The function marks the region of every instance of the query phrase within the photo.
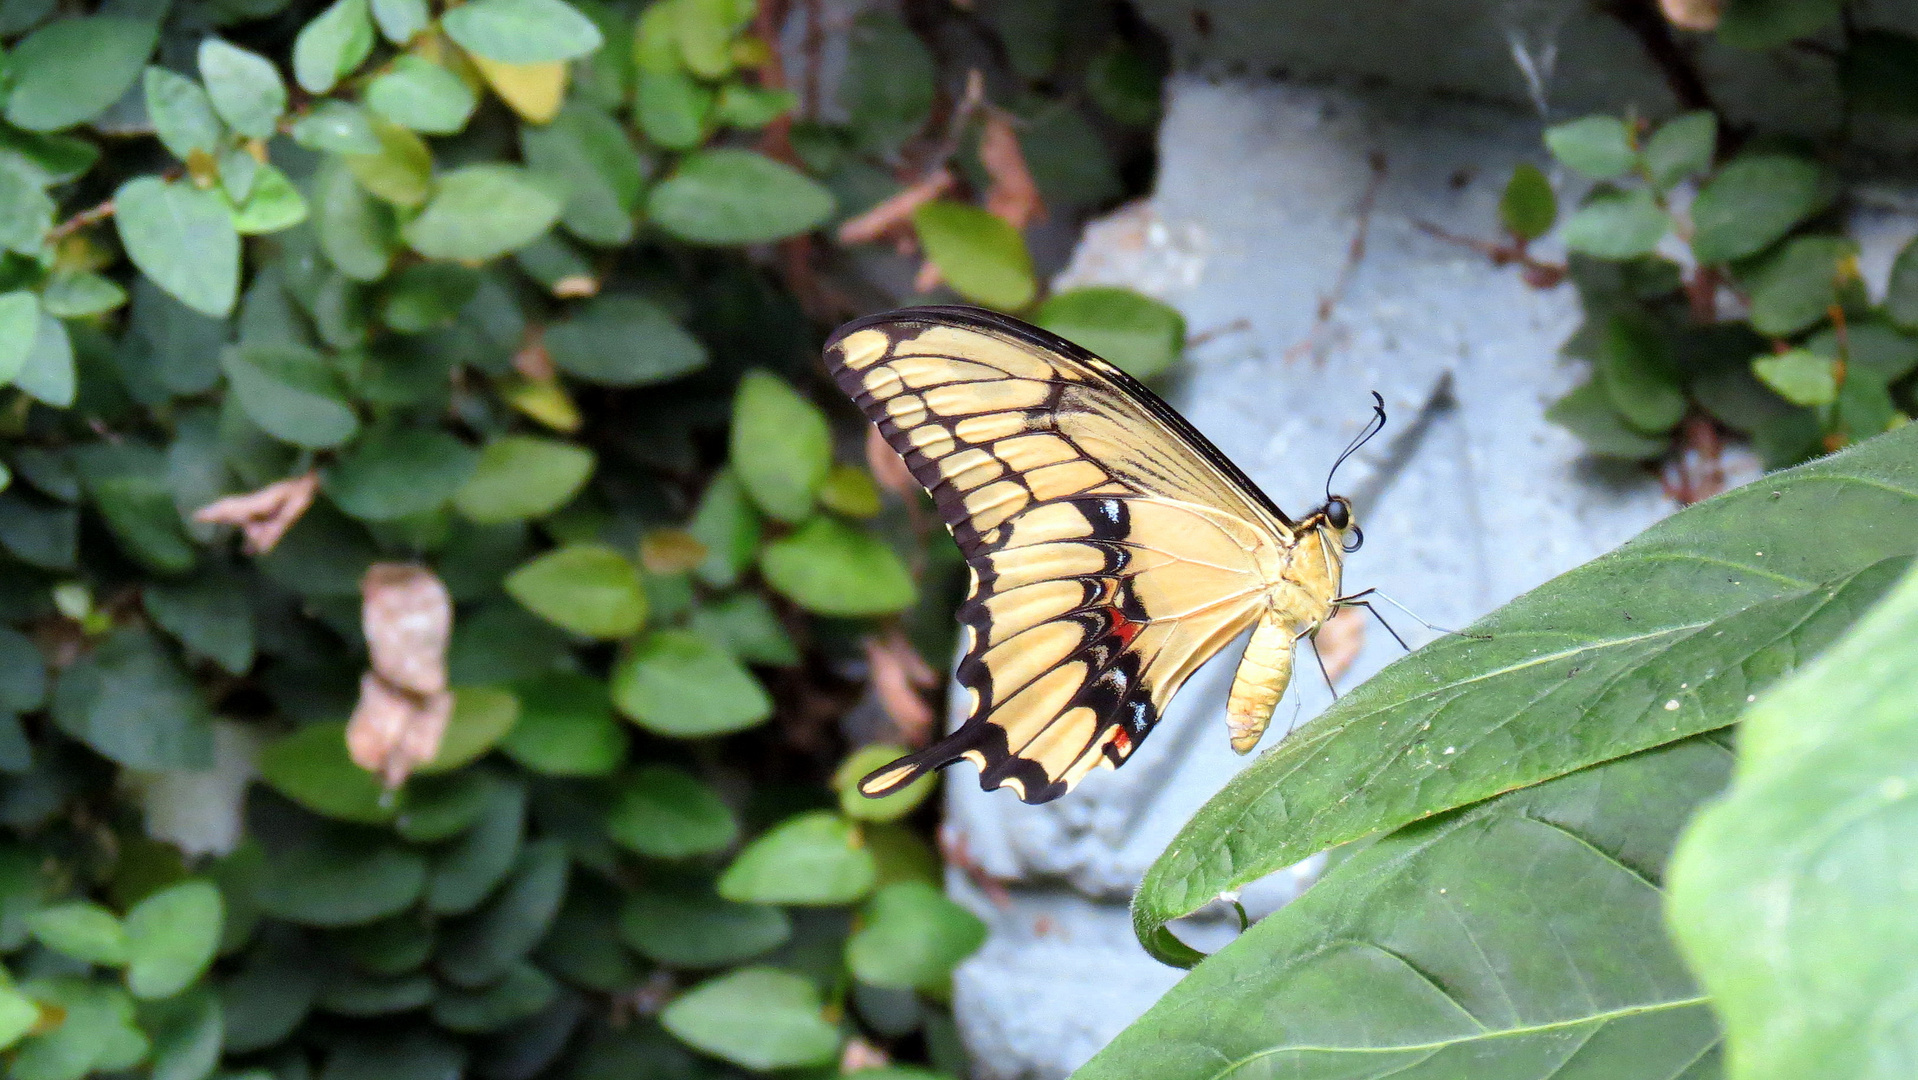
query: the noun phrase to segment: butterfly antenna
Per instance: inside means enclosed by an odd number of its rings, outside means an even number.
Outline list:
[[[1340,466],[1374,437],[1381,432],[1387,421],[1387,416],[1381,395],[1375,390],[1372,394],[1375,403],[1373,416],[1367,422],[1364,428],[1338,457],[1328,474],[1325,487],[1326,500],[1330,502],[1332,480]]]

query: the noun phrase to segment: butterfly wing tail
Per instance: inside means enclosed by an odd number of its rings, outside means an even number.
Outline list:
[[[899,758],[867,775],[859,781],[858,788],[862,795],[871,798],[879,798],[896,792],[923,776],[958,760],[973,747],[974,740],[970,732],[962,730],[923,749]]]

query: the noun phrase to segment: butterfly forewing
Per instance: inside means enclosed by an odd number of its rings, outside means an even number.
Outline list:
[[[1291,544],[1293,525],[1214,449],[1150,392],[1102,360],[1041,330],[973,308],[916,308],[850,323],[829,342],[825,355],[837,382],[871,418],[929,493],[972,569],[973,587],[958,616],[969,636],[956,676],[972,695],[971,715],[950,737],[869,776],[861,790],[878,795],[963,756],[978,764],[984,787],[1010,786],[1028,803],[1059,797],[1095,766],[1122,763],[1151,729],[1174,691],[1201,663],[1258,618],[1278,549]]]

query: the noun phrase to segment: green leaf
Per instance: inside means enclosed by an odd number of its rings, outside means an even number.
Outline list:
[[[322,1076],[325,1080],[450,1080],[467,1074],[467,1051],[463,1045],[422,1024],[404,1026],[377,1034],[345,1034],[332,1041]]]
[[[1838,398],[1838,384],[1834,359],[1799,347],[1782,353],[1758,357],[1752,361],[1752,372],[1766,385],[1792,404],[1810,406],[1830,405]]]
[[[390,67],[367,86],[364,95],[366,105],[389,120],[415,131],[433,134],[453,134],[463,129],[478,104],[478,96],[459,75],[420,56],[404,55],[395,59]]]
[[[636,566],[613,548],[584,542],[549,551],[515,570],[505,580],[506,591],[516,600],[548,622],[587,637],[618,638],[633,634],[645,623],[647,604]]]
[[[835,199],[827,189],[790,167],[751,151],[731,147],[693,152],[682,159],[673,175],[653,188],[647,199],[647,214],[662,230],[679,239],[711,246],[766,243],[803,233],[823,223],[835,211]]]
[[[1885,588],[1918,545],[1918,434],[1910,427],[1678,512],[1611,554],[1561,576],[1487,616],[1462,635],[1446,636],[1386,668],[1256,760],[1196,815],[1148,873],[1134,904],[1141,940],[1161,955],[1180,955],[1163,934],[1163,922],[1316,851],[1595,763],[1726,725],[1753,695],[1834,637]],[[1837,531],[1801,527],[1808,518],[1847,524]]]
[[[1549,127],[1544,134],[1544,142],[1554,157],[1564,165],[1593,180],[1612,180],[1634,169],[1638,161],[1631,134],[1622,118],[1605,115],[1595,115]]]
[[[813,502],[831,467],[831,436],[823,413],[776,375],[755,370],[742,377],[734,402],[729,453],[733,471],[757,505],[772,517],[789,522],[803,521],[811,514]]]
[[[330,161],[320,168],[316,181],[316,230],[319,247],[328,261],[345,276],[356,281],[376,281],[386,274],[398,243],[391,208],[373,197],[356,179],[343,162]],[[369,121],[366,126],[367,134],[378,144]]]
[[[984,944],[988,928],[977,916],[946,897],[937,887],[920,882],[900,882],[881,889],[867,903],[863,926],[847,941],[846,963],[853,976],[868,985],[898,989],[937,988],[948,981],[955,967]]]
[[[381,33],[391,44],[402,46],[407,45],[430,24],[430,13],[426,0],[371,0],[371,14]]]
[[[475,470],[454,497],[455,505],[468,519],[482,523],[512,522],[547,516],[571,500],[592,473],[596,459],[591,451],[570,443],[527,436],[505,436],[489,442],[481,452]]]
[[[25,369],[32,351],[40,320],[40,302],[35,293],[27,290],[17,290],[0,295],[0,385],[11,383]]]
[[[1720,263],[1748,256],[1765,249],[1831,200],[1826,178],[1819,166],[1796,157],[1749,152],[1728,164],[1701,189],[1691,208],[1694,231],[1691,248],[1701,263]]]
[[[1608,318],[1595,362],[1596,374],[1615,410],[1635,429],[1651,436],[1674,428],[1687,410],[1687,402],[1672,360],[1670,347],[1653,324],[1621,314]]]
[[[1841,11],[1841,0],[1728,0],[1717,28],[1717,39],[1734,47],[1758,51],[1777,48],[1814,33],[1838,19]]]
[[[13,380],[14,385],[33,399],[50,406],[63,409],[74,403],[77,387],[75,359],[70,338],[63,322],[42,310],[40,314],[31,350],[23,367]]]
[[[869,519],[877,516],[882,510],[881,496],[872,475],[865,469],[856,465],[836,464],[831,469],[817,496],[819,504],[826,509],[847,517]]]
[[[308,724],[261,749],[258,764],[261,778],[278,792],[318,814],[347,821],[377,824],[393,820],[398,804],[384,792],[377,777],[353,763],[347,752],[344,723]]]
[[[1706,807],[1685,831],[1672,860],[1670,912],[1675,935],[1727,1027],[1729,1073],[1758,1080],[1775,1077],[1890,1075],[1905,1043],[1900,1023],[1885,1024],[1883,1008],[1911,992],[1914,973],[1900,960],[1917,944],[1911,919],[1913,885],[1900,868],[1914,835],[1913,798],[1918,789],[1914,734],[1918,732],[1918,574],[1911,574],[1818,659],[1764,695],[1740,721],[1737,777],[1727,798]]]
[[[0,627],[0,710],[16,713],[38,710],[45,701],[47,681],[45,660],[31,639],[21,632],[10,627]],[[4,863],[0,861],[0,881],[4,881]]]
[[[143,80],[145,104],[160,142],[177,158],[184,162],[195,150],[211,156],[217,154],[226,135],[225,126],[215,111],[207,90],[191,79],[161,67],[147,67]]]
[[[478,987],[496,981],[523,960],[544,936],[558,910],[566,890],[569,864],[565,846],[555,839],[543,839],[524,845],[513,873],[496,896],[481,910],[452,926],[437,959],[440,970],[452,983],[464,987]]]
[[[615,842],[639,854],[657,858],[678,859],[721,851],[731,846],[739,834],[739,822],[716,792],[691,774],[670,766],[654,764],[640,767],[620,784],[617,796],[607,813],[606,831]]]
[[[206,1080],[219,1063],[223,1047],[224,1019],[220,998],[210,986],[202,984],[169,1000],[147,1003],[140,1018],[153,1039],[149,1076],[153,1080]]]
[[[325,489],[336,505],[353,517],[369,521],[390,521],[422,514],[440,508],[450,501],[474,473],[478,453],[438,427],[386,429],[372,433],[325,470]]]
[[[772,702],[755,677],[734,658],[696,633],[677,629],[653,631],[635,645],[617,667],[612,676],[612,698],[619,711],[645,728],[664,735],[688,738],[725,734],[756,726],[772,716]]]
[[[357,69],[370,53],[375,41],[367,0],[336,0],[333,4],[301,29],[294,43],[292,60],[296,83],[309,93],[317,95],[327,93],[345,76]]]
[[[694,610],[690,622],[693,630],[747,663],[777,666],[794,666],[801,660],[798,649],[765,598],[757,592],[742,592],[713,603],[703,604]]]
[[[548,326],[544,340],[550,357],[561,370],[587,381],[612,386],[640,386],[668,381],[705,367],[709,361],[708,350],[655,301],[635,295],[611,294],[592,299],[570,317]]]
[[[523,785],[496,781],[476,787],[480,794],[479,817],[467,832],[435,857],[425,895],[426,910],[439,915],[462,914],[476,908],[511,872],[522,848],[525,828],[526,794]],[[400,827],[409,832],[409,822],[403,818]]]
[[[38,1005],[12,986],[0,986],[0,1050],[11,1049],[40,1022],[41,1012]]]
[[[298,145],[310,150],[335,154],[354,154],[377,153],[382,149],[370,114],[356,105],[332,99],[322,99],[292,124],[291,136]]]
[[[566,194],[560,222],[568,232],[588,243],[604,246],[624,245],[633,239],[645,165],[623,127],[606,112],[577,99],[568,101],[550,123],[543,125],[522,124],[519,137],[524,159],[534,170],[559,180]]]
[[[757,5],[750,0],[675,0],[670,6],[673,17],[673,34],[681,59],[694,74],[709,80],[722,79],[732,71],[735,63],[732,49],[736,36],[751,20]]]
[[[1186,332],[1185,319],[1176,309],[1130,289],[1105,286],[1087,286],[1054,294],[1039,306],[1032,319],[1040,326],[1070,340],[1137,378],[1150,378],[1167,370],[1183,351]]]
[[[695,571],[701,581],[715,587],[728,587],[736,583],[743,572],[753,564],[763,532],[761,519],[734,470],[725,469],[714,476],[703,493],[687,530],[706,547],[707,557]]]
[[[454,838],[472,829],[486,817],[502,789],[518,789],[520,785],[508,783],[490,769],[456,771],[449,775],[417,777],[411,779],[404,789],[405,801],[393,824],[402,838],[418,843],[434,843]]]
[[[479,272],[467,267],[448,263],[421,263],[402,270],[387,283],[381,306],[381,320],[393,329],[408,334],[424,332],[454,323],[464,308],[475,298],[482,280]]]
[[[1831,307],[1839,302],[1841,284],[1855,277],[1857,245],[1848,238],[1827,236],[1801,236],[1790,239],[1756,272],[1750,285],[1750,321],[1753,329],[1767,336],[1786,337],[1822,322]]]
[[[1671,220],[1657,205],[1649,191],[1639,189],[1627,192],[1607,192],[1596,194],[1566,221],[1560,234],[1567,250],[1612,260],[1632,259],[1651,253],[1668,230]]]
[[[124,182],[114,194],[116,228],[131,260],[145,275],[187,306],[210,316],[224,318],[232,309],[238,293],[240,249],[239,236],[223,200],[213,192],[203,191],[186,182],[170,183],[148,175]]]
[[[885,541],[844,522],[817,516],[793,532],[767,544],[761,555],[761,569],[771,587],[811,612],[836,617],[855,617],[893,613],[910,607],[918,600],[917,590],[903,562]]]
[[[845,74],[837,96],[849,113],[854,135],[861,149],[880,157],[887,157],[923,126],[936,100],[939,74],[937,63],[925,43],[893,11],[869,9],[858,16],[853,25]]]
[[[258,889],[258,899],[265,913],[303,925],[330,927],[364,925],[403,911],[418,902],[426,879],[426,861],[421,854],[389,842],[371,841],[363,834],[328,832],[271,855]]]
[[[401,207],[414,208],[425,203],[433,191],[433,161],[430,149],[423,139],[402,125],[391,123],[376,115],[369,117],[369,125],[379,143],[378,152],[344,155],[343,161],[356,180],[370,193],[385,201]]]
[[[812,811],[789,818],[748,844],[721,876],[716,886],[721,897],[735,902],[822,906],[848,904],[863,898],[874,888],[877,864],[855,824],[829,811]]]
[[[43,26],[15,46],[7,60],[13,86],[6,104],[6,120],[20,128],[40,132],[61,130],[99,116],[134,85],[157,43],[158,25],[147,20],[97,14],[91,17],[58,19]]]
[[[620,911],[618,929],[622,941],[653,962],[677,968],[715,968],[734,964],[763,954],[785,943],[791,935],[791,920],[780,907],[754,904],[739,904],[720,899],[707,888],[647,888],[628,895]]]
[[[79,319],[107,313],[124,305],[128,299],[126,291],[113,279],[88,271],[56,270],[49,278],[41,294],[41,301],[49,315],[63,319]],[[29,338],[19,344],[30,344]]]
[[[442,773],[460,768],[476,760],[499,742],[515,726],[519,713],[519,701],[511,691],[500,687],[470,686],[456,689],[454,708],[438,751],[431,760],[419,766],[417,772],[424,774]]]
[[[536,64],[575,59],[597,50],[604,41],[594,22],[564,0],[474,0],[449,11],[441,20],[444,31],[460,46],[477,55],[506,64]]]
[[[51,711],[56,724],[67,734],[123,766],[139,769],[207,769],[213,765],[212,729],[207,707],[197,688],[172,653],[155,635],[144,629],[124,627],[111,632],[92,653],[65,670],[55,690]]]
[[[34,939],[57,952],[89,964],[111,967],[123,967],[127,962],[129,945],[126,930],[120,919],[107,909],[89,901],[72,901],[39,909],[30,916],[27,925]]]
[[[469,262],[486,261],[530,244],[552,226],[561,211],[561,202],[523,168],[502,164],[476,164],[457,169],[441,177],[433,196],[419,216],[403,226],[402,235],[414,250],[429,257]],[[456,10],[463,11],[479,5],[475,2]]]
[[[270,435],[297,446],[318,449],[337,446],[351,439],[359,430],[358,418],[345,400],[336,375],[322,355],[302,347],[286,345],[243,345],[227,347],[220,355],[231,391],[248,418]]]
[[[1660,190],[1668,189],[1686,178],[1705,173],[1710,169],[1716,151],[1717,133],[1717,115],[1709,110],[1699,110],[1680,115],[1662,124],[1647,142],[1644,152],[1644,165],[1653,185]]]
[[[41,1003],[45,1014],[62,1016],[61,1024],[46,1033],[27,1037],[10,1062],[9,1075],[16,1080],[79,1080],[91,1072],[108,1073],[130,1069],[146,1057],[151,1043],[135,1024],[134,1002],[122,988],[109,983],[76,977],[35,979],[22,984],[21,989],[29,997]]]
[[[523,963],[513,967],[504,978],[492,986],[474,991],[453,990],[439,995],[434,1000],[431,1012],[434,1022],[451,1031],[469,1033],[494,1031],[530,1018],[548,1006],[557,994],[560,985],[551,977],[534,965]]]
[[[166,456],[158,449],[130,441],[117,444],[101,443],[76,449],[74,462],[88,493],[123,549],[142,563],[158,571],[176,573],[192,568],[198,551],[187,535],[173,496]]]
[[[209,966],[220,942],[225,908],[218,888],[207,880],[188,879],[149,895],[129,910],[125,923],[127,946],[127,985],[136,998],[155,999],[172,997],[194,982]]]
[[[792,90],[754,87],[734,82],[722,86],[715,108],[715,118],[723,125],[743,130],[760,130],[795,109],[800,101]]]
[[[761,1070],[821,1065],[837,1058],[841,1039],[837,1026],[823,1018],[823,1004],[814,985],[802,976],[769,968],[753,966],[708,980],[675,1000],[661,1015],[660,1022],[672,1034],[692,1047],[750,1069]]]
[[[715,105],[715,92],[684,71],[676,68],[662,71],[642,68],[638,75],[635,109],[635,117],[641,131],[650,142],[669,150],[690,150],[700,145],[707,137]],[[666,4],[656,4],[647,10],[665,10]]]
[[[1685,816],[1725,782],[1730,755],[1712,739],[1696,738],[1571,775],[1400,830],[1348,855],[1299,898],[1259,922],[1197,968],[1074,1076],[1087,1080],[1150,1076],[1158,1080],[1191,1080],[1269,1070],[1296,1080],[1408,1077],[1702,1077],[1716,1075],[1712,1011],[1666,938],[1660,912],[1660,864]]]
[[[1140,50],[1122,42],[1116,41],[1088,64],[1085,77],[1087,95],[1100,110],[1118,122],[1137,127],[1151,126],[1159,117],[1161,106],[1161,72]]]
[[[910,752],[905,747],[883,744],[870,744],[859,748],[847,757],[834,772],[832,783],[838,794],[840,809],[847,817],[862,821],[885,822],[897,821],[909,814],[928,798],[937,785],[935,774],[924,775],[897,791],[879,798],[869,798],[858,791],[858,783],[860,779]]]
[[[1907,330],[1918,328],[1918,238],[1914,238],[1903,247],[1895,259],[1890,274],[1884,302],[1885,314],[1894,322]]]
[[[0,168],[0,248],[28,256],[37,256],[52,225],[55,203],[44,188],[28,179],[15,169]]]
[[[912,222],[929,261],[937,268],[953,289],[966,299],[1004,310],[1020,310],[1031,303],[1038,289],[1026,243],[1016,228],[983,209],[950,200],[935,200],[923,204],[913,211]]]
[[[146,582],[142,592],[142,604],[149,617],[194,654],[211,659],[230,674],[241,677],[251,669],[255,654],[254,616],[245,579],[229,573],[215,572],[184,579],[163,579]]]
[[[1523,240],[1535,240],[1549,232],[1556,220],[1558,211],[1556,196],[1549,181],[1540,170],[1529,162],[1521,162],[1515,168],[1502,194],[1499,206],[1501,222],[1508,233]]]
[[[271,165],[260,165],[250,194],[244,202],[233,209],[233,223],[236,231],[244,236],[274,233],[304,222],[308,217],[309,209],[304,197],[283,172]]]
[[[234,130],[250,138],[265,139],[272,137],[287,105],[287,91],[277,69],[265,57],[209,36],[201,42],[198,52],[198,68],[215,111]]]
[[[604,681],[575,673],[552,672],[513,684],[521,705],[520,719],[502,741],[500,749],[528,770],[547,776],[605,776],[616,770],[626,755],[629,735],[613,714],[609,692]]]

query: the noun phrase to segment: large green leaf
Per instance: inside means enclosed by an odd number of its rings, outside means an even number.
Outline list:
[[[1474,624],[1394,663],[1265,754],[1195,815],[1146,875],[1134,904],[1135,926],[1147,947],[1164,958],[1189,961],[1194,955],[1164,932],[1164,924],[1231,890],[1320,850],[1583,767],[1730,723],[1753,695],[1829,642],[1883,591],[1918,545],[1918,431],[1906,428],[1815,463],[1775,475],[1682,511],[1612,553],[1547,583]]]
[[[1720,788],[1730,769],[1730,753],[1711,737],[1699,737],[1557,779],[1393,833],[1340,862],[1304,896],[1265,919],[1198,967],[1077,1074],[1074,1080],[1208,1080],[1222,1076],[1282,1076],[1292,1080],[1452,1080],[1563,1080],[1573,1076],[1698,1078],[1711,1075],[1718,1033],[1709,1008],[1663,931],[1658,881],[1674,835],[1691,809]]]
[[[47,24],[13,47],[7,63],[13,86],[6,105],[6,119],[15,126],[33,131],[55,131],[94,118],[113,104],[135,82],[157,41],[157,25],[143,19],[101,15],[82,18],[63,18]]]
[[[640,725],[663,735],[686,738],[725,734],[756,726],[772,716],[773,702],[753,674],[728,653],[693,631],[665,628],[640,639],[614,671],[611,690],[616,708]]]
[[[823,413],[780,378],[764,371],[751,371],[742,378],[735,398],[729,448],[735,474],[758,506],[772,516],[788,522],[804,521],[811,512],[815,497],[830,471],[832,454],[830,431]]]
[[[744,149],[726,148],[700,151],[686,156],[675,173],[648,193],[648,215],[669,234],[691,242],[716,245],[764,243],[805,232],[823,223],[834,212],[835,200],[831,192],[803,174],[775,160]]]
[[[150,175],[125,182],[115,193],[115,221],[122,241],[136,266],[163,289],[194,310],[216,317],[226,317],[238,294],[240,239],[225,203],[215,194],[183,182],[169,183]]]
[[[562,370],[587,381],[616,386],[637,386],[667,381],[704,367],[709,359],[705,346],[688,332],[658,302],[641,296],[614,294],[598,298],[583,306],[577,313],[546,328],[545,344],[554,363]]]
[[[458,44],[481,57],[507,64],[536,64],[575,59],[599,48],[603,39],[596,25],[576,8],[562,0],[477,0],[449,11],[443,19],[444,30]]]
[[[816,987],[802,976],[769,968],[756,967],[738,970],[703,983],[672,1003],[660,1017],[664,1026],[687,1044],[751,1069],[762,1070],[824,1064],[837,1056],[841,1038],[837,1026],[823,1017],[823,1005]]]
[[[106,637],[92,653],[76,662],[62,674],[53,697],[52,715],[61,730],[124,766],[143,769],[206,769],[213,765],[213,739],[209,711],[197,688],[170,648],[151,631],[125,626]]]
[[[1895,1077],[1909,1074],[1911,1028],[1907,1003],[1918,985],[1910,958],[1918,947],[1918,884],[1909,871],[1909,855],[1918,839],[1918,574],[1912,574],[1820,659],[1764,696],[1741,721],[1736,776],[1729,797],[1701,812],[1680,843],[1671,870],[1671,922],[1728,1030],[1728,1074],[1750,1080],[1793,1077]]]
[[[407,223],[401,231],[411,248],[427,257],[469,262],[489,260],[531,243],[550,228],[561,212],[561,201],[528,171],[513,165],[489,163],[465,166],[439,178],[436,191],[418,217]]]

